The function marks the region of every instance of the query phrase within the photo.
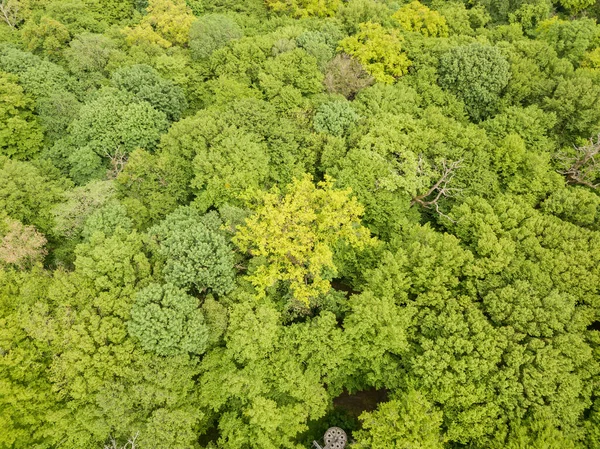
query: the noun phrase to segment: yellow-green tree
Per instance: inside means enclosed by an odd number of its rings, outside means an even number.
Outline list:
[[[241,249],[256,257],[261,257],[265,261],[250,275],[250,279],[262,295],[264,290],[280,281],[288,283],[291,293],[295,299],[309,306],[312,299],[326,293],[330,287],[330,280],[337,272],[334,257],[333,247],[340,241],[344,241],[353,246],[362,247],[370,242],[369,231],[360,224],[363,208],[354,197],[350,197],[350,190],[333,189],[333,179],[327,179],[315,186],[308,175],[300,179],[296,179],[282,191],[276,187],[260,196],[260,205],[255,214],[248,218],[245,225],[241,226],[233,240]]]
[[[187,45],[191,25],[194,20],[194,16],[184,0],[150,0],[147,9],[148,13],[144,18],[142,25],[147,24],[151,25],[159,35],[173,44],[181,46]]]
[[[406,74],[411,63],[406,54],[402,52],[402,37],[397,34],[394,30],[386,30],[381,25],[370,22],[360,24],[360,30],[356,35],[348,37],[341,41],[339,46],[339,50],[343,51],[358,60],[371,75],[379,82],[392,84],[396,78]]]
[[[448,36],[448,26],[444,17],[438,12],[430,9],[418,1],[414,1],[404,6],[397,11],[392,17],[398,21],[405,30],[410,31],[418,32],[426,36],[437,37],[444,37]]]
[[[291,14],[296,17],[320,16],[319,17],[333,16],[342,2],[339,0],[264,0],[269,8],[276,12],[282,12]]]

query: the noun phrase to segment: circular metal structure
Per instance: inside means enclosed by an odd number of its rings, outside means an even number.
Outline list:
[[[347,443],[347,436],[344,430],[338,427],[331,427],[325,432],[324,436],[325,448],[334,449],[344,449]]]

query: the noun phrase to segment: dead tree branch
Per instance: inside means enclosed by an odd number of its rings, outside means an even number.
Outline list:
[[[107,175],[109,179],[113,179],[117,177],[121,173],[125,166],[127,162],[128,157],[125,152],[121,151],[119,146],[114,153],[115,154],[111,154],[105,149],[105,156],[109,159],[110,163],[110,168],[108,171]]]
[[[138,432],[137,432],[130,438],[128,440],[123,446],[119,446],[119,445],[114,437],[111,437],[110,440],[109,444],[104,446],[104,449],[135,449],[137,448],[136,443],[136,441],[139,436],[139,430]]]
[[[411,206],[417,204],[418,204],[427,209],[434,209],[441,216],[453,222],[455,221],[442,212],[439,207],[439,200],[444,197],[451,197],[453,193],[459,189],[450,188],[449,185],[455,175],[457,169],[461,166],[462,160],[451,162],[443,160],[441,169],[442,173],[440,178],[423,194],[414,197],[411,202]]]
[[[19,3],[13,0],[0,0],[0,13],[5,22],[12,28],[14,29],[18,23]]]
[[[594,183],[595,178],[597,178],[600,171],[596,158],[600,152],[600,133],[595,140],[592,137],[589,141],[589,144],[581,147],[575,147],[576,152],[574,156],[563,154],[559,154],[556,158],[562,161],[567,168],[558,172],[566,177],[567,183],[582,185],[595,189],[599,187],[600,183]]]

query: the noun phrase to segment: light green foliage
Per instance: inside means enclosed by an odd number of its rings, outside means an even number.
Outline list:
[[[159,244],[158,255],[165,260],[163,274],[166,281],[185,288],[193,287],[198,291],[209,289],[218,294],[226,293],[232,289],[234,284],[233,257],[232,251],[224,237],[193,208],[180,208],[168,216],[158,225],[149,230],[150,234]]]
[[[600,46],[591,51],[586,54],[582,63],[581,66],[587,68],[593,69],[595,70],[600,69]]]
[[[70,39],[70,34],[67,28],[60,22],[44,15],[38,22],[30,21],[24,26],[22,32],[22,38],[28,50],[34,52],[41,52],[50,56],[57,56],[66,45]]]
[[[164,356],[186,353],[201,354],[206,350],[208,337],[208,330],[204,322],[204,318],[199,306],[199,301],[171,284],[160,285],[156,284],[152,284],[136,293],[135,300],[131,313],[131,320],[128,324],[129,333],[140,341],[141,346],[148,351],[152,351]]]
[[[55,223],[54,232],[59,235],[70,238],[78,235],[81,231],[88,217],[105,204],[114,194],[114,186],[112,182],[108,181],[95,181],[83,186],[77,187],[69,191],[65,192],[63,201],[55,206],[52,211]]]
[[[48,177],[39,169],[30,163],[4,159],[0,172],[0,209],[6,212],[10,217],[27,225],[34,225],[44,233],[49,231],[53,226],[53,217],[51,211],[52,207],[61,200],[61,196],[65,186],[64,184]]]
[[[84,239],[89,239],[97,232],[101,232],[106,236],[111,236],[120,230],[128,231],[132,230],[133,226],[132,220],[128,217],[126,208],[122,204],[115,200],[111,199],[104,204],[99,208],[93,211],[86,220],[85,224],[82,229],[81,234]]]
[[[380,404],[377,411],[361,414],[362,428],[355,437],[357,441],[356,446],[360,448],[383,449],[387,448],[394,449],[405,449],[413,447],[424,449],[440,449],[444,447],[441,434],[442,414],[419,392],[410,389],[401,399]]]
[[[220,206],[226,203],[238,204],[239,196],[249,189],[263,186],[268,176],[269,158],[267,147],[256,134],[230,129],[210,146],[198,151],[193,163],[194,174],[195,176],[192,185],[196,190],[197,194],[195,202],[201,210],[206,210],[212,206]]]
[[[39,325],[33,312],[36,303],[44,307],[41,301],[46,291],[48,276],[39,268],[30,273],[11,270],[0,270],[0,346],[3,350],[3,355],[0,359],[0,421],[2,428],[0,435],[0,447],[7,448],[34,445],[47,446],[57,440],[48,432],[46,416],[56,409],[56,402],[51,392],[51,384],[48,377],[48,347],[46,343],[32,337],[29,331]]]
[[[564,7],[573,13],[577,13],[593,5],[595,1],[591,0],[560,0],[560,5]]]
[[[360,24],[365,23],[370,21],[376,23],[384,25],[392,25],[394,21],[391,17],[393,11],[386,3],[372,0],[350,0],[341,4],[336,15],[341,21],[349,34],[356,34],[360,28]]]
[[[36,106],[37,114],[47,136],[54,140],[65,136],[69,125],[75,118],[78,115],[81,105],[74,94],[66,91],[53,92],[48,95],[38,99]]]
[[[49,418],[53,437],[67,448],[93,447],[101,445],[112,437],[118,442],[124,442],[139,430],[138,442],[148,447],[189,447],[192,443],[198,421],[202,416],[193,403],[193,376],[198,374],[196,362],[185,356],[161,357],[139,350],[136,342],[128,336],[127,324],[134,301],[134,293],[145,286],[150,275],[150,265],[142,250],[144,245],[141,236],[134,232],[119,232],[109,238],[97,232],[88,243],[77,247],[76,254],[75,271],[69,274],[58,272],[48,295],[57,306],[49,333],[55,354],[49,374],[54,384],[62,386],[56,393],[61,400],[60,409]],[[178,432],[155,433],[157,428],[169,429],[172,425]]]
[[[158,111],[165,113],[168,119],[174,121],[178,120],[182,112],[187,108],[187,103],[182,89],[171,81],[163,79],[155,69],[145,64],[140,64],[129,67],[120,69],[114,72],[111,77],[111,81],[114,86],[135,95],[139,100],[146,101]]]
[[[115,43],[109,38],[101,34],[85,33],[78,36],[71,41],[69,49],[65,50],[64,54],[67,61],[72,72],[82,75],[91,74],[97,74],[104,75],[112,53],[115,47]]]
[[[208,58],[216,50],[225,46],[229,41],[241,38],[244,32],[234,20],[224,15],[216,14],[202,16],[194,21],[190,29],[190,48],[193,58],[200,59]]]
[[[263,69],[259,75],[260,86],[268,99],[282,106],[284,110],[301,105],[301,94],[312,94],[320,92],[322,88],[323,75],[319,69],[316,58],[310,55],[304,49],[294,49],[266,62]]]
[[[341,37],[341,33],[338,28],[333,28],[330,33],[318,31],[309,31],[305,32],[296,38],[296,44],[301,48],[311,55],[316,58],[319,67],[324,67],[333,58],[337,42]]]
[[[444,37],[448,35],[448,27],[445,18],[436,11],[432,11],[426,6],[417,1],[413,1],[399,9],[393,16],[405,30],[419,32],[425,36]]]
[[[170,158],[171,170],[180,167],[180,179],[194,188],[195,206],[204,211],[213,206],[218,207],[226,203],[242,205],[239,196],[248,189],[267,187],[272,182],[286,183],[308,171],[312,171],[316,161],[317,143],[311,131],[279,113],[273,105],[263,101],[249,99],[236,101],[223,108],[212,108],[180,121],[172,127],[162,140],[161,145],[164,156]],[[178,186],[173,179],[162,190]]]
[[[188,44],[190,28],[194,20],[194,16],[184,0],[148,0],[147,13],[141,23],[142,26],[147,25],[151,26],[154,31],[164,39],[166,39],[170,44],[182,46]]]
[[[506,91],[506,100],[511,103],[519,103],[527,105],[540,102],[544,97],[552,94],[552,90],[556,87],[556,77],[569,75],[573,68],[567,61],[559,59],[556,53],[547,43],[539,41],[520,40],[507,47],[508,53],[508,59],[511,66],[511,76]]]
[[[26,94],[30,95],[39,100],[54,94],[62,94],[66,91],[70,91],[76,94],[79,93],[77,81],[69,76],[64,68],[41,58],[30,53],[18,50],[8,46],[0,47],[0,69],[13,74],[17,75],[18,79]]]
[[[332,248],[338,241],[344,240],[351,245],[361,246],[369,243],[368,231],[359,225],[358,220],[363,211],[362,206],[355,199],[349,196],[350,190],[334,190],[331,179],[315,186],[307,175],[300,180],[296,180],[282,192],[277,188],[260,196],[261,203],[255,214],[248,218],[244,226],[239,228],[234,240],[235,244],[255,257],[264,257],[267,263],[261,265],[250,275],[250,279],[260,293],[264,294],[264,289],[280,281],[288,283],[294,299],[308,306],[318,296],[326,293],[330,287],[329,281],[336,273]]]
[[[589,227],[596,229],[598,228],[598,215],[600,212],[600,197],[586,188],[572,187],[574,188],[563,188],[552,193],[542,204],[542,209],[546,212],[561,218],[562,219],[580,226]]]
[[[501,94],[510,79],[509,64],[497,48],[478,44],[472,44],[453,49],[441,58],[439,70],[440,74],[439,81],[440,85],[454,93],[463,100],[471,117],[477,121],[492,115],[497,109]]]
[[[529,32],[533,32],[541,22],[549,18],[552,11],[552,2],[547,0],[539,0],[532,2],[525,2],[515,11],[509,14],[509,21],[512,23],[518,23],[522,25],[523,29]]]
[[[549,43],[556,51],[559,56],[567,59],[575,64],[580,63],[585,52],[597,46],[600,38],[600,28],[593,19],[585,18],[569,21],[560,20],[557,16],[553,17],[540,23],[537,30],[540,39]]]
[[[547,418],[539,414],[522,421],[518,421],[515,425],[511,426],[510,432],[506,440],[491,445],[492,448],[522,449],[531,448],[558,449],[583,449],[583,446],[577,442],[577,438],[573,435],[561,430],[557,427],[549,424]]]
[[[353,295],[349,300],[350,313],[345,316],[344,327],[348,346],[352,349],[349,359],[350,363],[345,367],[348,384],[359,388],[364,387],[364,383],[380,387],[384,385],[391,386],[395,384],[395,373],[402,368],[399,361],[404,355],[409,347],[408,332],[414,313],[413,309],[397,307],[394,296],[390,294],[375,294],[369,290],[359,295]],[[364,341],[369,341],[369,346],[364,345]]]
[[[319,16],[321,17],[334,15],[341,3],[341,0],[265,0],[266,5],[275,12],[283,12],[288,13],[296,17]]]
[[[324,132],[336,136],[341,136],[348,133],[358,120],[359,116],[348,102],[336,101],[334,102],[324,103],[318,107],[313,120],[315,130],[318,132]]]
[[[94,33],[101,32],[106,28],[106,23],[102,22],[98,14],[91,11],[88,5],[82,0],[54,0],[45,6],[45,12],[48,16],[64,25],[68,30],[71,36],[74,36],[86,32],[90,32]],[[127,5],[128,2],[122,2],[122,5]]]
[[[17,159],[29,159],[38,152],[42,144],[43,132],[33,113],[33,102],[30,97],[24,94],[22,87],[17,82],[17,77],[0,71],[0,155],[7,156]]]
[[[110,158],[122,154],[126,154],[137,148],[154,149],[161,133],[167,129],[167,120],[164,113],[155,109],[147,101],[136,100],[133,95],[114,89],[107,88],[100,92],[98,98],[82,107],[79,116],[71,124],[69,128],[71,142],[75,149],[69,157],[72,166],[71,175],[77,182],[84,182],[95,176],[102,167],[102,158]]]
[[[0,0],[0,449],[300,449],[321,438],[326,427],[342,426],[354,448],[586,449],[600,447],[600,199],[596,141],[600,128],[600,3],[589,0]]]
[[[174,158],[167,155],[155,155],[143,150],[134,150],[129,156],[125,169],[116,177],[116,183],[119,194],[131,217],[139,228],[145,228],[163,218],[179,205],[184,203],[190,195],[188,170],[184,161],[179,158]]]
[[[358,33],[341,41],[339,45],[339,49],[356,58],[375,79],[376,81],[386,83],[393,83],[395,79],[405,74],[411,64],[408,58],[402,50],[402,37],[397,34],[394,30],[386,30],[381,25],[370,22],[360,24],[360,29]]]
[[[584,71],[578,71],[575,76],[560,80],[552,96],[545,99],[544,105],[547,110],[556,114],[557,118],[556,132],[563,144],[588,138],[600,132],[600,111],[596,106],[600,98],[600,87],[595,83],[594,78]]]
[[[307,429],[306,421],[324,416],[329,399],[322,382],[337,371],[346,354],[341,330],[335,326],[335,317],[329,313],[321,313],[311,324],[305,323],[284,327],[279,325],[279,313],[268,305],[252,305],[253,298],[244,298],[244,302],[234,306],[230,313],[230,323],[225,338],[228,346],[209,352],[203,361],[203,372],[200,382],[204,387],[201,392],[200,400],[203,405],[219,413],[218,427],[220,436],[218,442],[220,448],[298,448],[295,437]]]

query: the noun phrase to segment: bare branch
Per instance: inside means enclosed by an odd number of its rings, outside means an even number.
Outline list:
[[[108,171],[107,175],[109,179],[113,179],[117,177],[121,173],[125,166],[127,162],[128,157],[125,152],[121,151],[120,147],[117,147],[114,154],[110,154],[106,149],[104,155],[109,158],[111,167]]]
[[[0,13],[5,22],[12,28],[14,29],[18,23],[19,3],[13,0],[0,0]]]
[[[109,444],[104,446],[104,449],[136,449],[136,441],[139,436],[139,431],[137,431],[132,437],[128,439],[126,443],[122,446],[121,445],[120,447],[115,438],[111,436],[110,439]]]
[[[424,194],[414,197],[411,202],[411,205],[418,204],[427,209],[434,209],[441,216],[453,222],[455,221],[440,210],[438,202],[443,197],[451,197],[454,191],[459,189],[450,188],[449,185],[455,175],[456,170],[461,167],[462,160],[451,162],[444,160],[442,162],[442,175]]]
[[[556,156],[556,159],[561,160],[567,168],[558,172],[566,177],[568,184],[577,184],[586,186],[595,189],[599,187],[600,183],[593,183],[600,173],[600,168],[597,164],[596,159],[600,152],[600,133],[595,140],[591,138],[588,145],[580,147],[575,147],[576,152],[574,156],[567,155],[563,153]]]

